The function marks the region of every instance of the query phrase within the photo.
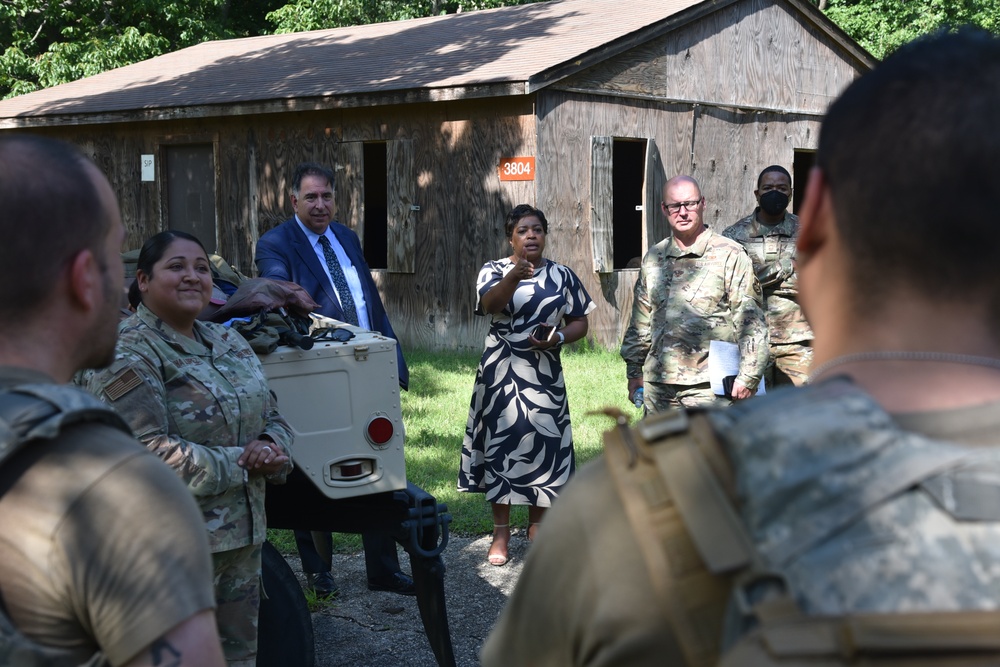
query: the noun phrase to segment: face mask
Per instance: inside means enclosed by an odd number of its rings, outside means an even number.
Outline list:
[[[788,195],[776,190],[771,190],[760,196],[760,206],[768,215],[777,215],[787,208],[789,201]]]

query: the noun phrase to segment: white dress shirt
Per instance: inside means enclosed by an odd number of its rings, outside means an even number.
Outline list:
[[[360,327],[367,330],[371,329],[366,300],[357,268],[352,264],[340,242],[328,227],[324,235],[328,239],[344,273],[346,281],[354,300]],[[306,235],[318,259],[339,302],[340,297],[329,271],[323,247],[319,240],[320,236],[305,226],[296,215],[295,219],[300,228]]]

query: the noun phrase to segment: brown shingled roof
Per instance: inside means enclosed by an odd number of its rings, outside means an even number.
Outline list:
[[[209,42],[83,79],[0,102],[0,118],[86,114],[114,114],[132,111],[174,109],[212,105],[257,104],[295,100],[419,90],[451,91],[452,96],[462,96],[475,86],[501,86],[508,94],[529,92],[559,77],[553,70],[568,71],[587,64],[587,54],[634,33],[651,28],[686,9],[703,4],[714,9],[733,0],[554,0],[540,3],[427,18],[318,31]]]

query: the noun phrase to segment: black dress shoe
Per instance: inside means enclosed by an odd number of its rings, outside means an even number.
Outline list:
[[[339,595],[339,588],[336,583],[330,572],[316,573],[318,574],[307,573],[307,580],[309,588],[315,592],[317,598],[322,599],[326,599],[335,597]]]
[[[399,571],[390,575],[376,579],[368,579],[368,589],[374,591],[383,591],[390,592],[402,595],[412,596],[416,595],[415,585],[412,579]]]

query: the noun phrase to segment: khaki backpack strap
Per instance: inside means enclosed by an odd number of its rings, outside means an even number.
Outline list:
[[[702,448],[718,448],[718,443],[704,414],[691,414],[689,431],[672,446],[657,449],[656,464],[672,495],[688,531],[708,569],[715,574],[730,572],[751,565],[755,558],[755,550],[726,492],[704,456]],[[697,439],[702,443],[701,448],[693,435],[697,432]]]
[[[690,462],[701,455],[689,431],[691,423],[686,412],[677,411],[650,416],[631,431],[621,419],[619,428],[605,434],[606,462],[645,560],[651,581],[670,621],[665,631],[672,632],[688,666],[714,665],[719,655],[722,621],[730,590],[730,578],[724,574],[739,563],[749,561],[739,537],[721,528],[706,527],[698,529],[698,540],[721,539],[724,548],[707,550],[709,557],[696,544],[687,515],[682,517],[681,506],[696,504],[704,497],[711,500],[714,507],[697,512],[694,521],[714,521],[725,514],[715,504],[726,495],[716,482],[714,490],[691,489],[687,481],[680,489],[682,501],[664,475],[662,461],[670,458],[689,471],[695,470],[701,483],[712,477],[708,464]]]
[[[763,615],[760,627],[738,644],[720,663],[721,667],[783,665],[813,664],[892,665],[896,667],[912,665],[963,666],[1000,664],[1000,611],[966,611],[961,612],[861,614],[843,617],[819,617],[794,615],[782,618]]]
[[[1000,652],[1000,611],[958,611],[950,612],[894,614],[864,614],[849,616],[844,619],[848,641],[855,650],[864,652],[933,651],[975,652],[988,651],[996,657]]]

